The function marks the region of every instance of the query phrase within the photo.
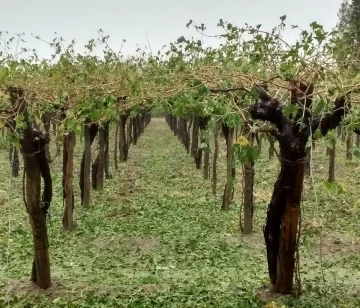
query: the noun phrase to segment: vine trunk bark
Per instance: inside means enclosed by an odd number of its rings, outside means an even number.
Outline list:
[[[10,87],[9,89],[11,105],[17,106],[18,112],[23,114],[26,125],[20,140],[20,146],[24,162],[24,186],[24,199],[25,205],[29,218],[32,232],[34,252],[34,259],[32,268],[31,279],[40,289],[48,289],[51,285],[51,281],[48,237],[46,221],[46,213],[50,206],[52,195],[52,182],[50,170],[45,153],[45,147],[49,140],[41,132],[33,130],[26,108],[27,104],[23,90],[18,88]],[[41,176],[44,181],[44,188],[42,196],[41,195]]]
[[[272,198],[268,208],[266,225],[264,229],[264,234],[267,252],[269,273],[272,284],[275,285],[276,291],[282,293],[288,293],[292,290],[292,286],[295,267],[295,255],[299,216],[304,174],[304,164],[295,161],[290,164],[282,162],[281,166],[281,170],[274,187]]]

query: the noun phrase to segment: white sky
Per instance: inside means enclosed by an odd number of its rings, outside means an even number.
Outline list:
[[[134,0],[130,1],[120,0],[104,0],[100,1],[90,0],[0,0],[0,31],[8,31],[12,33],[24,32],[28,34],[40,34],[45,40],[51,40],[56,32],[68,40],[75,38],[80,46],[84,46],[89,39],[98,37],[96,31],[100,28],[111,37],[111,46],[115,49],[120,49],[122,38],[127,40],[122,50],[127,55],[134,53],[138,45],[142,47],[147,45],[146,35],[153,51],[159,50],[161,46],[175,40],[181,36],[190,37],[195,34],[193,30],[189,30],[185,26],[190,19],[194,20],[197,24],[204,23],[207,27],[209,33],[219,33],[215,26],[220,18],[240,26],[246,23],[253,25],[262,24],[264,29],[270,29],[278,24],[280,15],[287,14],[287,24],[297,24],[303,28],[307,27],[311,22],[316,21],[324,26],[327,30],[331,30],[338,22],[337,13],[342,0],[220,0]],[[49,50],[44,43],[27,38],[27,47],[36,48],[41,56],[46,57],[50,55]],[[292,40],[297,35],[290,30],[285,34],[286,40]]]

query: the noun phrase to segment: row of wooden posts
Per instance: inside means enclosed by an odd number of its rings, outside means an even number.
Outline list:
[[[210,121],[209,117],[192,116],[186,117],[177,117],[167,113],[166,120],[170,128],[183,144],[188,153],[193,157],[196,168],[203,170],[203,176],[205,180],[210,179],[210,169],[212,169],[211,184],[213,194],[217,194],[217,164],[219,153],[219,135],[223,136],[226,142],[227,164],[227,178],[224,189],[221,208],[224,210],[229,210],[232,201],[234,197],[234,182],[236,175],[236,169],[233,163],[233,138],[238,134],[237,130],[228,126],[224,123],[216,122],[214,132],[214,143],[213,150],[210,151],[209,137],[207,127]],[[243,203],[243,224],[240,220],[240,229],[246,234],[250,234],[253,230],[253,208],[254,204],[253,199],[254,169],[254,162],[247,162],[242,165],[243,169],[244,186]],[[212,151],[212,168],[210,168],[210,154]],[[253,138],[249,138],[251,142]]]

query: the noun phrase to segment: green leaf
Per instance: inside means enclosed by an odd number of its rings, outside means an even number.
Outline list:
[[[327,181],[325,182],[323,182],[323,184],[326,190],[330,192],[331,191],[333,191],[335,186],[333,185],[335,184]]]
[[[320,130],[317,129],[314,133],[313,131],[313,139],[317,140],[318,139],[322,138],[323,137],[320,131]]]
[[[330,149],[333,149],[334,145],[333,141],[330,139],[329,138],[325,138],[324,142],[326,147]]]
[[[358,147],[352,147],[354,148],[350,149],[351,153],[357,158],[360,159],[360,148]]]
[[[332,149],[336,143],[336,136],[334,132],[335,131],[330,131],[329,134],[328,132],[324,138],[324,142],[327,148],[328,148]]]
[[[295,116],[297,112],[299,107],[297,106],[299,105],[293,104],[289,104],[284,106],[283,105],[282,111],[285,116],[287,116],[291,114],[295,114]]]
[[[323,181],[323,186],[327,192],[328,191],[331,195],[332,194],[338,195],[346,192],[346,191],[342,185],[338,183],[333,182],[333,183],[326,181],[324,183]]]
[[[199,86],[197,91],[200,96],[202,96],[209,93],[209,91],[208,87],[207,87],[203,84]]]
[[[280,66],[280,71],[285,78],[293,78],[294,75],[292,71],[293,69],[293,65],[291,63],[287,62],[282,62]]]
[[[322,100],[319,100],[318,104],[317,104],[313,113],[314,116],[318,116],[323,113],[326,103],[324,99],[320,99]]]
[[[286,15],[284,15],[280,17],[280,19],[283,23],[286,19]]]
[[[298,112],[299,106],[298,105],[294,105],[294,110],[292,112],[292,117],[295,118]]]
[[[16,125],[16,127],[20,129],[25,127],[26,125],[26,124],[24,120],[25,120],[25,118],[23,114],[18,114],[15,119]]]
[[[323,26],[319,24],[315,21],[311,23],[310,26],[313,30],[322,29],[323,29]]]
[[[257,86],[253,86],[251,89],[249,94],[255,99],[258,99],[259,95],[259,90]]]
[[[242,117],[236,114],[230,114],[225,117],[224,121],[229,127],[233,128],[241,126],[241,125],[243,122],[243,121]]]
[[[12,137],[11,143],[18,148],[20,147],[20,142],[19,138],[15,137],[13,139]]]
[[[252,163],[256,161],[260,155],[261,152],[258,146],[242,146],[238,143],[233,144],[233,150],[234,156],[239,162],[243,164],[246,163]]]
[[[207,143],[201,143],[200,146],[201,149],[207,149],[209,147]]]
[[[8,69],[3,67],[0,67],[0,82],[4,82],[6,78],[8,75]]]

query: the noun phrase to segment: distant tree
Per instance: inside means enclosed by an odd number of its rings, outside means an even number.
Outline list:
[[[345,55],[351,54],[352,60],[360,60],[360,0],[344,0],[339,10],[338,15],[339,19],[338,28],[339,32],[342,42],[346,44],[341,47],[344,48]],[[360,67],[359,62],[354,66],[358,69]],[[353,58],[355,55],[355,59]],[[349,49],[345,48],[348,47]]]

